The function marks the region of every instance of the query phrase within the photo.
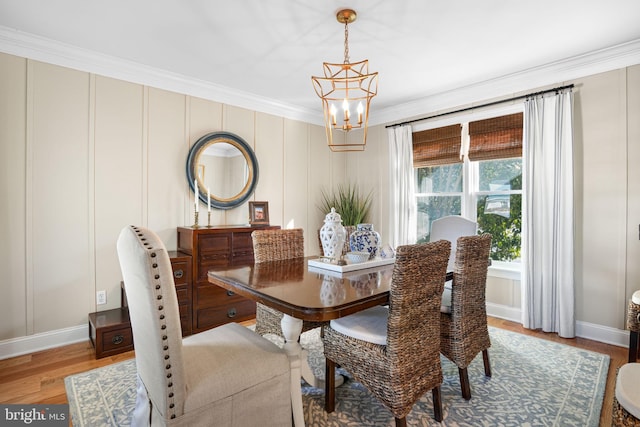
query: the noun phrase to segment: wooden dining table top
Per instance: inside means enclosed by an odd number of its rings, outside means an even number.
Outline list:
[[[388,303],[390,286],[393,270],[393,263],[375,267],[343,273],[323,269],[308,265],[308,261],[318,257],[308,257],[277,261],[263,262],[212,270],[208,271],[208,281],[239,295],[271,307],[298,319],[313,321],[327,321],[351,314],[375,306]]]

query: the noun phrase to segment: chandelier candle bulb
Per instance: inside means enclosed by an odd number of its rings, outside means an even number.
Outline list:
[[[358,117],[358,124],[362,124],[362,120],[363,108],[361,101],[358,105],[357,109]]]
[[[210,214],[211,210],[210,195],[210,191],[208,186],[207,191],[207,199],[208,211]]]

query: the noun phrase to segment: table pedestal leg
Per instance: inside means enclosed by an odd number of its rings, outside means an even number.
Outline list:
[[[284,349],[288,356],[290,361],[291,371],[291,400],[294,424],[295,427],[305,427],[300,378],[302,374],[301,367],[304,355],[301,347],[298,341],[302,328],[302,320],[285,315],[281,321],[281,326],[284,338],[285,338]]]
[[[317,388],[324,389],[325,385],[324,377],[320,378],[315,376],[308,363],[308,354],[307,350],[303,349],[299,343],[299,339],[302,328],[302,320],[286,315],[284,315],[281,324],[283,334],[286,343],[295,343],[299,349],[301,362],[301,377],[310,385]],[[344,377],[339,374],[335,374],[335,387],[341,386],[344,382]]]

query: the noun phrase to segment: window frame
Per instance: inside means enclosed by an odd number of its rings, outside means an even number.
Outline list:
[[[458,123],[462,124],[462,147],[468,146],[469,137],[468,132],[468,123],[473,121],[480,120],[517,113],[524,113],[524,103],[506,105],[488,110],[441,118],[425,123],[414,125],[412,131],[417,132],[447,126]],[[472,220],[477,221],[477,215],[476,208],[478,197],[487,194],[497,194],[497,192],[479,190],[479,161],[471,162],[465,157],[462,167],[463,181],[461,203],[461,216]],[[521,280],[521,263],[518,259],[513,261],[494,261],[489,268],[489,276],[517,280]],[[460,193],[418,193],[417,188],[414,197],[417,206],[418,197],[456,195]],[[501,192],[501,194],[520,194],[524,197],[526,189],[512,190]],[[524,150],[521,158],[524,164]],[[414,172],[417,176],[417,167]],[[478,191],[472,191],[475,187]]]

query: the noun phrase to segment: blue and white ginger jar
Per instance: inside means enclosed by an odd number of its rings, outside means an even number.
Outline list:
[[[380,238],[380,234],[373,229],[373,224],[358,224],[355,231],[351,234],[349,240],[350,250],[356,252],[366,251],[370,253],[370,259],[376,258],[381,239]]]

